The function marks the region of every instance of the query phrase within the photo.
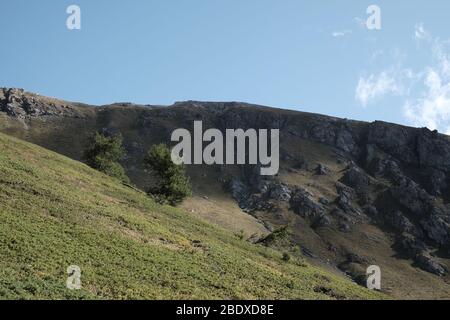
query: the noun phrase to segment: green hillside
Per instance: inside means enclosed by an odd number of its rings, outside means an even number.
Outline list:
[[[0,297],[10,299],[22,298],[99,299],[217,299],[290,299],[379,298],[384,296],[360,287],[343,278],[321,271],[295,258],[286,263],[282,258],[282,253],[241,240],[234,234],[196,219],[179,209],[157,205],[143,193],[122,184],[80,163],[34,145],[0,134]],[[73,291],[66,289],[66,270],[69,265],[78,265],[82,271],[82,289]]]

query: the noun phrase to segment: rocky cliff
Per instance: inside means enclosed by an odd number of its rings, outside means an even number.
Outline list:
[[[299,247],[303,254],[318,262],[345,273],[363,283],[365,266],[378,263],[385,272],[388,291],[400,295],[406,290],[423,292],[423,286],[434,285],[435,294],[450,296],[450,290],[447,283],[450,264],[450,141],[448,136],[423,128],[414,128],[378,121],[369,123],[294,111],[277,109],[235,102],[224,103],[187,101],[168,106],[141,106],[123,103],[106,106],[89,106],[43,97],[16,89],[0,89],[0,130],[6,132],[75,158],[80,158],[88,135],[97,129],[122,133],[128,154],[123,164],[135,184],[144,189],[149,180],[142,167],[142,157],[151,144],[163,141],[169,143],[171,131],[176,128],[192,129],[193,121],[202,120],[205,127],[224,129],[229,128],[280,129],[281,172],[275,177],[261,177],[256,166],[206,166],[189,169],[196,193],[213,200],[218,194],[208,194],[208,188],[201,188],[205,183],[217,185],[232,197],[243,211],[258,219],[270,230],[287,225],[291,231],[289,243],[291,247]]]

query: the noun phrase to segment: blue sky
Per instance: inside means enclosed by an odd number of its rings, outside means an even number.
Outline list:
[[[9,1],[1,0],[0,36],[3,42],[0,52],[0,86],[24,88],[30,91],[74,101],[98,104],[126,101],[149,104],[169,104],[183,100],[241,101],[371,121],[382,120],[417,126],[426,126],[450,133],[450,46],[447,41],[450,37],[450,2],[445,0],[423,1],[386,1],[342,0],[338,1],[262,0],[128,0],[43,0],[37,1],[21,0]],[[363,25],[368,16],[366,10],[373,3],[381,8],[382,30],[369,30]],[[81,8],[81,30],[68,30],[66,26],[66,8],[73,3]]]

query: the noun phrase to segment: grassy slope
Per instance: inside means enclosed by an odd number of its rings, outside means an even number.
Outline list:
[[[380,294],[368,291],[343,279],[323,272],[300,261],[283,262],[278,252],[240,240],[231,233],[191,217],[180,210],[155,204],[142,193],[122,185],[82,164],[34,145],[0,134],[0,298],[148,298],[153,299],[200,298],[269,298],[278,299],[319,298],[324,299],[336,297],[355,298],[380,298]],[[73,264],[81,266],[83,288],[79,291],[69,291],[65,286],[67,267]]]

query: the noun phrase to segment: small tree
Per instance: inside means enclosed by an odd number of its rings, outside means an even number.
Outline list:
[[[121,134],[107,136],[98,132],[92,136],[89,146],[84,153],[84,158],[88,165],[95,169],[120,180],[123,182],[128,183],[129,179],[119,161],[124,157],[125,151],[122,144],[123,140]]]
[[[145,166],[153,172],[157,176],[156,186],[150,188],[149,193],[162,202],[169,202],[172,206],[181,203],[183,199],[191,195],[191,188],[189,179],[186,175],[185,168],[183,165],[177,165],[172,162],[170,149],[164,144],[153,145],[148,152],[144,160]]]

